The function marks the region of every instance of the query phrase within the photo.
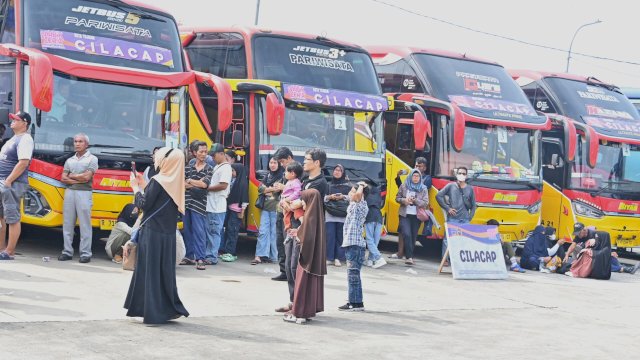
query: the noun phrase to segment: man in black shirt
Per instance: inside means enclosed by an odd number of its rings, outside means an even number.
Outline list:
[[[599,233],[607,233],[600,231],[595,231],[597,230],[587,228],[584,224],[579,222],[574,225],[574,231],[573,233],[574,237],[573,242],[570,246],[563,260],[565,264],[571,255],[575,260],[582,249],[586,247],[585,243],[590,240],[598,241]],[[627,273],[634,274],[640,267],[640,261],[634,266],[625,266],[619,263],[617,252],[611,252],[611,271],[614,272]]]

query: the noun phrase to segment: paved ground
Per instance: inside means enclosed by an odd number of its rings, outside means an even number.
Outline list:
[[[448,275],[436,275],[438,249],[419,249],[418,264],[413,268],[418,274],[408,273],[405,264],[393,263],[380,269],[365,269],[363,276],[367,313],[341,313],[335,309],[346,300],[346,269],[331,267],[325,281],[326,311],[306,326],[285,323],[272,309],[287,302],[286,283],[271,281],[276,265],[249,265],[253,242],[241,241],[241,260],[235,263],[221,264],[200,272],[191,267],[178,267],[179,293],[192,316],[161,326],[146,326],[138,319],[127,319],[122,306],[131,275],[109,261],[95,244],[96,256],[90,264],[79,264],[76,260],[62,263],[55,260],[61,246],[59,232],[30,233],[20,245],[16,261],[0,263],[0,359],[63,359],[180,358],[289,359],[293,358],[324,359],[338,358],[359,359],[432,358],[441,359],[540,359],[545,358],[578,359],[634,358],[640,349],[637,330],[640,319],[640,275],[614,274],[610,281],[575,279],[560,275],[531,272],[510,275],[507,281],[455,281]],[[388,242],[384,247],[388,255],[393,246]],[[51,256],[51,262],[42,262],[42,256]]]

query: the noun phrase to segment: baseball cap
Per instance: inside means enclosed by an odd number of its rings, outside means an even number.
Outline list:
[[[31,124],[31,118],[29,114],[23,111],[19,111],[14,114],[15,113],[10,113],[9,116],[10,119],[23,121],[27,122],[27,126]]]
[[[217,143],[212,144],[209,154],[222,153],[226,152],[225,151],[223,144]]]
[[[576,235],[585,228],[585,225],[582,223],[579,222],[574,224],[573,235]]]

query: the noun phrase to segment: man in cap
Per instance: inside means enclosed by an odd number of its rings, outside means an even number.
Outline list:
[[[17,244],[21,231],[20,218],[21,220],[20,206],[22,198],[28,188],[28,174],[27,170],[33,152],[34,144],[33,139],[27,132],[31,122],[31,118],[29,114],[23,111],[8,115],[11,120],[10,126],[15,135],[7,141],[0,151],[0,224],[3,228],[0,232],[0,260],[13,260]],[[7,223],[9,227],[9,235],[8,244],[6,243],[4,227]]]
[[[596,241],[598,237],[598,233],[607,233],[603,232],[598,232],[594,229],[587,228],[583,223],[578,222],[574,224],[573,233],[574,237],[573,241],[566,253],[563,260],[566,263],[570,255],[575,259],[576,259],[581,250],[586,247],[585,243],[590,240]],[[640,261],[634,267],[621,265],[618,260],[618,254],[615,252],[611,252],[611,271],[614,272],[627,273],[634,274],[640,267]]]
[[[220,247],[223,227],[227,210],[227,203],[226,199],[230,192],[230,185],[232,177],[232,170],[230,165],[226,159],[223,145],[215,142],[211,147],[209,154],[215,162],[213,173],[208,190],[206,209],[207,217],[207,244],[205,254],[205,263],[209,265],[217,264],[218,260],[218,252]]]

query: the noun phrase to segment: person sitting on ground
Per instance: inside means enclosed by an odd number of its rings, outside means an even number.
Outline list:
[[[589,247],[602,248],[607,246],[603,243],[608,243],[610,254],[610,271],[614,272],[635,274],[635,273],[640,267],[640,262],[633,266],[622,266],[618,260],[618,253],[610,251],[610,235],[606,232],[588,228],[582,223],[579,222],[574,225],[574,236],[573,243],[571,244],[564,257],[565,262],[569,261],[570,255],[574,261],[577,260],[578,256],[585,248]],[[593,239],[596,240],[594,246],[586,246],[588,241]]]
[[[526,271],[521,268],[517,261],[513,247],[511,243],[505,243],[502,239],[500,240],[505,260],[505,264],[509,270],[516,272],[524,273]],[[494,225],[499,227],[500,223],[495,219],[491,219],[487,221],[486,225]]]
[[[126,204],[118,216],[117,221],[108,238],[105,248],[107,255],[116,263],[122,263],[122,253],[123,251],[122,246],[131,239],[132,229],[139,215],[139,209],[133,204]]]
[[[559,239],[553,247],[549,248],[548,245],[548,240],[545,231],[545,227],[538,225],[527,239],[523,250],[520,263],[523,268],[534,270],[538,270],[544,273],[549,273],[556,270],[562,262],[556,255],[560,246],[564,244],[564,239]]]

